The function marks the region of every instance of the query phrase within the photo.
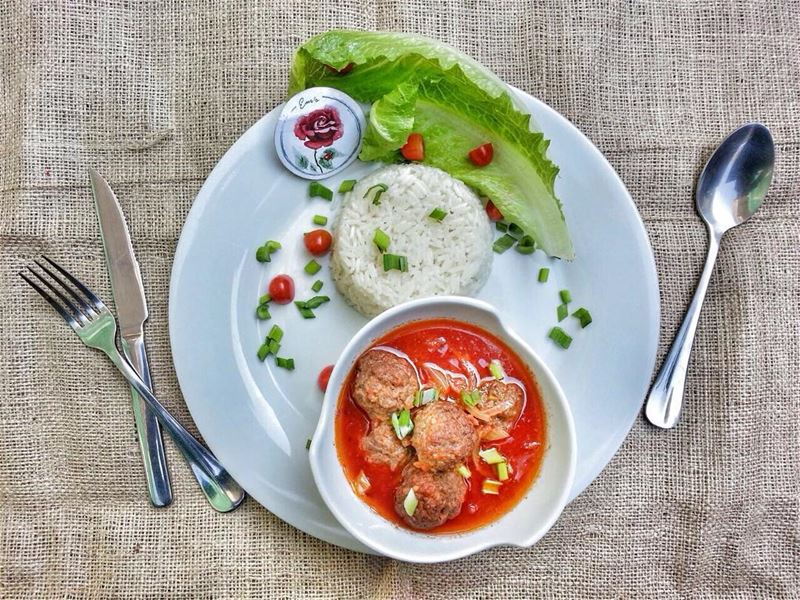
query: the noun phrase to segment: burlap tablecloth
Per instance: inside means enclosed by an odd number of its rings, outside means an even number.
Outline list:
[[[418,0],[319,2],[244,0],[221,2],[7,0],[0,4],[0,468],[0,596],[8,598],[228,598],[254,596],[276,598],[655,597],[800,597],[800,451],[799,442],[800,286],[800,3],[796,0],[632,0],[616,2],[441,2]],[[672,431],[657,431],[640,418],[619,453],[593,485],[570,506],[550,534],[531,550],[497,549],[447,565],[415,566],[341,550],[294,530],[249,499],[235,514],[218,515],[209,508],[172,446],[167,444],[177,501],[166,511],[148,505],[125,387],[109,365],[92,356],[15,275],[40,252],[61,258],[106,297],[111,297],[86,175],[87,164],[103,172],[118,192],[130,222],[150,301],[149,346],[156,388],[167,405],[189,423],[171,363],[167,331],[167,288],[176,241],[195,194],[219,157],[246,128],[283,98],[292,48],[314,33],[334,26],[423,32],[461,48],[567,116],[599,146],[626,182],[646,223],[659,269],[663,309],[662,356],[692,292],[705,253],[705,230],[693,211],[693,181],[714,145],[743,121],[762,120],[772,129],[778,148],[777,172],[767,202],[752,222],[730,233],[724,244],[697,335],[682,423]]]

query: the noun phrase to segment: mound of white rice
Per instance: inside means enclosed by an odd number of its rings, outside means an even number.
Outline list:
[[[338,289],[357,310],[368,317],[408,300],[436,295],[472,295],[483,286],[490,272],[492,259],[492,235],[491,226],[478,196],[463,183],[438,169],[417,164],[387,166],[364,177],[344,198],[334,225],[334,246],[330,265],[333,278]],[[396,270],[384,271],[382,255],[372,239],[378,227],[391,238],[387,253],[406,256],[408,265],[407,273]],[[369,188],[381,183],[389,187],[380,197],[380,205],[373,205],[374,190],[367,195]],[[428,216],[437,207],[448,213],[440,223]]]

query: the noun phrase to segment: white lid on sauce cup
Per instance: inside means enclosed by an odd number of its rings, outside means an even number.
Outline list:
[[[282,109],[275,131],[275,146],[279,159],[288,170],[300,177],[312,180],[327,178],[341,171],[356,159],[361,146],[366,125],[364,113],[360,105],[351,97],[336,89],[325,87],[313,87],[300,92],[289,99]]]

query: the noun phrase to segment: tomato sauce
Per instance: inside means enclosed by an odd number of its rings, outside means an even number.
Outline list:
[[[529,369],[505,343],[490,333],[474,325],[447,319],[434,319],[413,322],[395,329],[376,341],[373,346],[389,346],[407,355],[417,368],[422,384],[436,385],[436,381],[429,379],[428,369],[422,368],[423,363],[432,363],[448,371],[470,377],[464,361],[471,363],[477,370],[481,378],[490,377],[489,362],[494,359],[500,361],[507,376],[518,380],[525,388],[525,402],[520,416],[505,439],[481,442],[481,448],[495,447],[507,460],[511,469],[508,480],[502,482],[499,495],[484,494],[481,490],[483,479],[498,479],[495,466],[470,458],[465,462],[472,475],[467,481],[467,493],[459,515],[440,526],[426,531],[430,533],[450,533],[471,530],[492,522],[514,507],[526,493],[538,472],[546,446],[546,430],[545,415],[538,387]],[[351,390],[354,377],[354,369],[349,375],[340,395],[335,420],[335,442],[339,459],[349,481],[354,483],[362,470],[370,482],[369,490],[359,496],[383,517],[403,527],[409,528],[394,511],[394,490],[400,482],[402,466],[394,472],[384,465],[377,465],[366,461],[361,450],[361,440],[369,431],[369,419],[352,399]]]

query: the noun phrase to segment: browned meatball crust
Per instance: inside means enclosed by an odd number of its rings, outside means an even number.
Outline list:
[[[411,442],[417,453],[419,466],[432,470],[441,471],[452,469],[471,455],[478,443],[478,435],[469,416],[462,410],[450,402],[439,400],[426,405],[414,414],[414,427]]]
[[[403,472],[401,482],[395,491],[395,511],[409,526],[419,529],[429,529],[441,525],[459,514],[466,494],[467,487],[464,478],[454,471],[433,472],[421,470],[413,465],[408,465]],[[418,504],[412,516],[407,514],[404,507],[404,501],[410,488],[413,488]]]
[[[353,389],[353,400],[374,420],[387,420],[392,413],[412,406],[414,395],[418,388],[418,382],[415,370],[409,361],[388,351],[373,349],[362,355],[356,363],[356,373]]]
[[[361,446],[367,461],[374,463],[383,464],[394,470],[408,459],[410,455],[410,450],[402,444],[396,435],[392,426],[387,422],[378,422],[374,421],[371,430],[362,440]]]
[[[501,428],[507,431],[511,428],[519,417],[523,408],[524,392],[518,385],[497,380],[483,382],[479,387],[481,399],[478,408],[483,411],[489,410],[503,403],[509,402],[510,406],[498,414],[493,416],[490,425]]]

